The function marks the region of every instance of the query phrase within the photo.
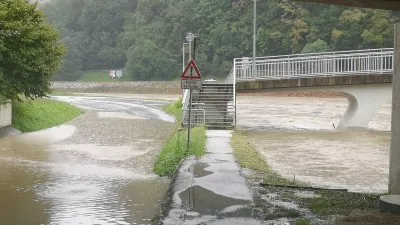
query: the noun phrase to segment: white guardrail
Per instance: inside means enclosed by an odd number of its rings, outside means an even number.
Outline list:
[[[254,71],[253,68],[253,58],[235,58],[233,70],[227,78],[225,82],[232,82],[232,77],[235,84],[236,80],[271,79],[282,79],[308,77],[325,76],[335,76],[365,74],[385,74],[393,72],[393,60],[394,50],[391,48],[385,48],[381,49],[372,49],[351,51],[329,52],[305,54],[288,55],[261,57],[256,57]]]

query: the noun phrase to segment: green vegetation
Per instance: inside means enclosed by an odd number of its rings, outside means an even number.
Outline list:
[[[174,101],[170,104],[165,105],[163,108],[163,110],[175,116],[176,120],[180,123],[182,119],[182,106],[183,108],[182,102],[182,98],[181,98],[178,100]]]
[[[178,132],[174,134],[172,138],[170,138],[162,150],[160,154],[157,158],[154,167],[154,171],[157,175],[162,176],[171,176],[178,167],[181,161],[185,159],[188,156],[193,155],[197,157],[204,155],[205,151],[205,144],[206,140],[205,129],[204,127],[197,127],[192,130],[190,148],[187,152],[187,132]]]
[[[121,78],[119,78],[111,79],[109,75],[109,71],[94,71],[92,72],[84,72],[79,79],[79,81],[86,82],[120,82],[129,80],[129,78],[128,76],[124,76]]]
[[[66,49],[59,41],[58,35],[55,29],[45,22],[45,17],[43,13],[37,10],[37,4],[30,4],[28,0],[4,0],[0,2],[0,87],[0,94],[10,99],[15,99],[21,94],[30,99],[38,97],[44,97],[49,91],[49,82],[60,66]]]
[[[49,99],[38,99],[34,100],[25,100],[21,102],[15,101],[13,102],[13,106],[12,125],[17,129],[23,132],[31,132],[40,130],[60,125],[75,118],[83,113],[83,111],[74,106],[67,103]]]
[[[306,219],[300,219],[296,220],[296,221],[295,225],[310,225],[311,223],[311,221]]]
[[[378,208],[379,200],[380,196],[378,195],[365,194],[345,192],[335,191],[316,191],[315,194],[320,196],[313,198],[300,198],[300,201],[304,203],[315,213],[319,215],[346,215],[356,209],[363,210],[372,210],[376,211]]]
[[[233,150],[239,164],[243,168],[247,168],[252,170],[258,174],[256,175],[263,177],[265,183],[271,184],[282,185],[293,185],[293,182],[283,178],[279,175],[273,171],[271,169],[267,164],[262,155],[252,147],[249,143],[247,139],[247,131],[234,131],[232,139],[232,144]]]
[[[232,66],[233,58],[252,55],[253,18],[253,0],[222,0],[218,1],[200,0],[171,0],[167,1],[157,0],[150,1],[146,0],[51,0],[43,6],[49,20],[61,33],[62,39],[69,50],[66,56],[63,70],[56,79],[75,79],[70,77],[78,71],[99,70],[107,70],[113,68],[126,68],[130,78],[134,80],[173,80],[180,75],[182,47],[187,32],[191,31],[199,37],[196,55],[196,61],[203,75],[209,77],[226,77]],[[345,50],[386,47],[393,47],[393,23],[399,21],[400,13],[388,11],[296,2],[288,0],[270,0],[257,2],[257,50],[258,56],[334,50]]]
[[[205,154],[206,144],[206,129],[203,127],[197,127],[192,129],[191,137],[191,141],[189,151],[187,149],[187,131],[186,129],[180,132],[178,129],[168,141],[157,158],[154,165],[154,171],[157,175],[162,176],[172,176],[174,172],[178,167],[182,160],[191,155],[198,157],[200,157]],[[178,124],[182,123],[181,122],[182,110],[182,99],[179,99],[164,107],[164,110],[172,114],[176,117]]]
[[[7,99],[8,98],[3,97],[5,96],[0,95],[0,104],[5,102]]]

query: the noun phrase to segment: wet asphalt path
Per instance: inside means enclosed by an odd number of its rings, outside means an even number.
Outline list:
[[[173,130],[175,126],[173,117],[157,109],[166,102],[112,98],[80,97],[57,97],[57,99],[71,103],[87,110],[85,114],[65,125],[43,131],[4,138],[0,140],[0,224],[21,225],[29,225],[50,224],[54,225],[135,224],[151,224],[151,220],[159,211],[159,207],[168,187],[169,181],[158,178],[151,172],[154,160],[162,146]]]

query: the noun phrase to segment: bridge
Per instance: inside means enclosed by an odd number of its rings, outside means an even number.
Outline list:
[[[366,128],[374,114],[380,106],[391,99],[392,90],[394,49],[388,48],[351,51],[344,51],[259,57],[254,60],[247,57],[234,59],[234,65],[229,75],[224,82],[209,82],[205,81],[202,90],[193,92],[193,106],[192,121],[196,124],[204,124],[210,129],[231,129],[236,126],[236,93],[250,92],[305,91],[326,91],[343,93],[348,99],[348,107],[337,127],[339,129],[345,129],[351,127],[357,127]],[[188,113],[189,97],[186,90],[183,100],[183,126],[188,124]]]
[[[240,92],[299,91],[318,91],[341,92],[347,97],[349,104],[347,109],[338,125],[337,129],[343,129],[351,127],[359,127],[366,128],[371,118],[381,105],[390,100],[392,92],[393,68],[393,49],[387,48],[382,49],[372,49],[353,51],[325,52],[321,53],[260,57],[255,58],[254,66],[252,58],[238,58],[234,60],[234,67],[225,82],[234,84],[235,91]]]

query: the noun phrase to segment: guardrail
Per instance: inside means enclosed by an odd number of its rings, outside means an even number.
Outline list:
[[[326,76],[334,76],[364,74],[385,74],[393,72],[393,60],[394,50],[391,48],[385,48],[381,49],[372,49],[351,51],[329,52],[305,54],[288,55],[261,57],[255,57],[255,67],[253,68],[253,58],[238,58],[234,60],[233,74],[227,77],[227,82],[232,76],[235,84],[237,80],[262,79],[281,79],[305,77]]]

